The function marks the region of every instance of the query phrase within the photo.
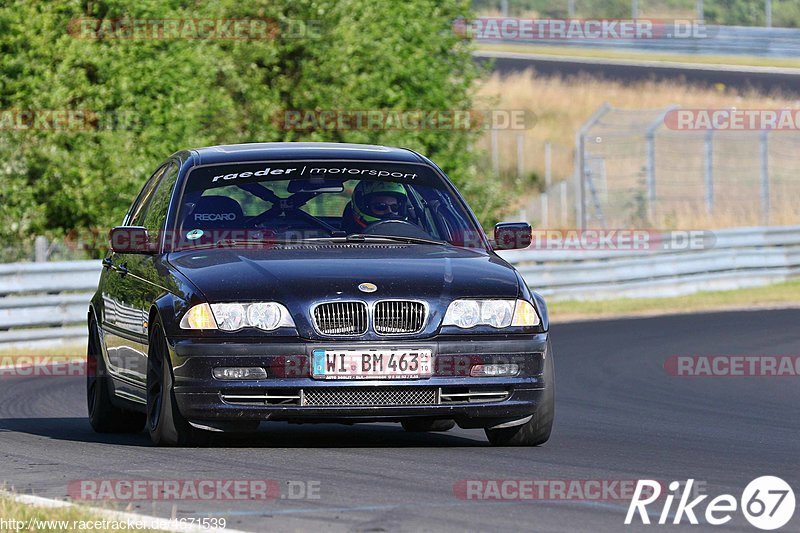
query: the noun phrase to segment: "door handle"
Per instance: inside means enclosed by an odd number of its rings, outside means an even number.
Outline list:
[[[127,263],[123,263],[117,267],[117,270],[120,275],[123,276],[127,275],[128,273]]]
[[[102,264],[103,268],[109,269],[113,267],[113,262],[111,258],[107,257],[102,260]]]

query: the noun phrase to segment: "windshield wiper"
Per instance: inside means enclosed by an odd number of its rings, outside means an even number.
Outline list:
[[[214,248],[219,248],[257,245],[265,247],[276,245],[284,245],[301,244],[307,242],[313,242],[317,239],[293,239],[289,240],[271,239],[220,239],[213,243],[206,243],[194,245],[189,244],[181,247],[181,250],[192,250]]]
[[[213,248],[234,247],[244,245],[257,245],[272,244],[276,242],[270,240],[246,239],[220,239],[213,243],[209,242],[194,245],[191,243],[185,244],[180,247],[180,251],[189,250],[193,250]]]
[[[416,244],[428,244],[444,246],[450,245],[450,243],[443,241],[413,237],[390,235],[382,235],[350,234],[345,238],[346,242],[362,242],[380,240],[386,240]]]
[[[209,243],[199,244],[195,246],[189,245],[180,248],[183,250],[190,250],[257,245],[269,246],[272,245],[287,245],[307,243],[332,242],[346,242],[350,243],[373,242],[387,241],[408,243],[413,244],[426,244],[442,246],[450,246],[449,242],[413,237],[390,235],[378,235],[352,234],[346,236],[305,238],[303,239],[291,239],[287,240],[267,239],[260,240],[256,239],[222,239],[218,240],[214,243]]]

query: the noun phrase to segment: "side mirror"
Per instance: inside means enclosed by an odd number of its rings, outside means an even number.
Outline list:
[[[532,229],[529,223],[523,222],[506,222],[496,224],[494,231],[494,249],[499,250],[507,250],[528,248],[532,241]]]
[[[109,234],[111,249],[116,253],[153,254],[158,251],[158,242],[152,242],[148,230],[140,226],[119,226],[112,229]]]

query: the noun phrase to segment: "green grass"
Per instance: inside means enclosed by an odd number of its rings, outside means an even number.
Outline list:
[[[729,291],[701,292],[680,297],[666,298],[632,298],[585,302],[575,301],[551,301],[548,306],[551,322],[561,322],[575,320],[632,316],[645,316],[708,311],[745,309],[750,307],[765,308],[800,307],[800,280],[767,286]]]
[[[87,522],[92,522],[92,526],[101,525],[95,522],[105,520],[107,524],[112,519],[101,515],[86,507],[77,505],[57,508],[46,508],[20,503],[7,495],[0,495],[0,533],[35,532],[60,532],[77,533],[91,530],[98,531],[103,531],[108,529],[94,527],[90,529],[82,526]],[[66,521],[66,527],[62,528],[54,522],[47,523],[46,521]],[[25,523],[24,525],[9,523],[10,519]],[[152,529],[136,529],[136,531],[157,531]],[[125,529],[118,529],[118,531],[125,531]]]
[[[582,58],[596,58],[626,60],[674,62],[736,66],[780,67],[785,68],[800,68],[800,60],[788,58],[766,58],[751,56],[728,56],[677,54],[660,54],[656,53],[593,49],[588,48],[555,46],[541,46],[521,44],[501,44],[477,43],[476,50],[483,51],[523,53],[524,54]]]

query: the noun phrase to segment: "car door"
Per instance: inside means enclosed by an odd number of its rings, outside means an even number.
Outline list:
[[[131,270],[136,271],[143,255],[131,253],[121,253],[110,251],[103,263],[107,270],[104,276],[102,325],[104,342],[108,356],[109,370],[117,380],[117,393],[122,396],[128,396],[132,399],[142,397],[142,391],[138,390],[146,380],[147,313],[141,310],[145,307],[141,285],[136,275],[131,275]],[[160,184],[163,177],[170,167],[169,163],[159,167],[148,180],[123,221],[123,226],[136,226],[142,224],[149,205]]]
[[[173,290],[168,274],[162,263],[161,253],[166,232],[166,222],[172,196],[178,175],[180,166],[177,161],[170,161],[167,165],[137,224],[146,228],[152,241],[158,243],[158,254],[132,254],[128,263],[128,275],[136,296],[134,304],[142,326],[141,336],[142,348],[140,356],[132,362],[136,366],[131,370],[135,371],[143,386],[146,385],[148,334],[149,328],[148,318],[152,304],[162,295]]]

